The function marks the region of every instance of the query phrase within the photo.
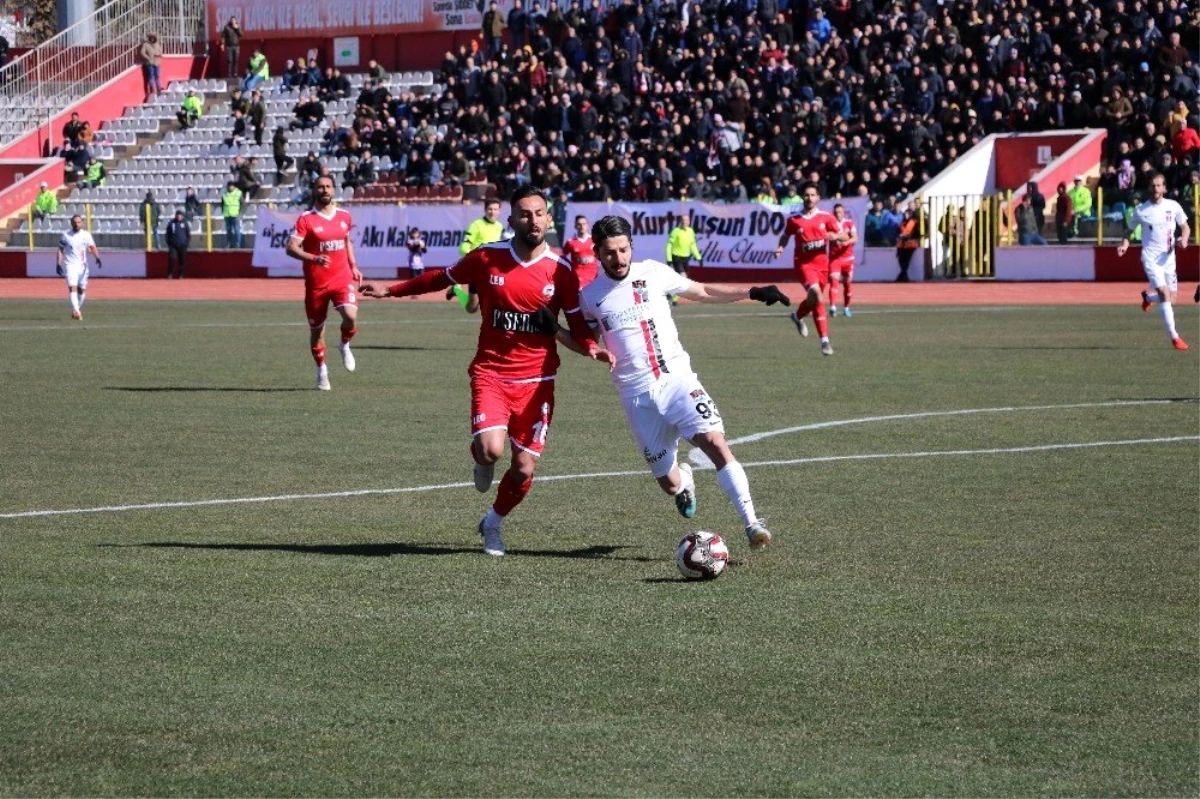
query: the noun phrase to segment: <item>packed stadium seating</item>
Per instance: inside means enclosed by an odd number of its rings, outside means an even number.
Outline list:
[[[529,20],[526,34],[466,45],[448,54],[439,72],[389,76],[393,90],[421,86],[419,95],[380,111],[435,128],[443,168],[449,151],[462,151],[471,176],[457,185],[415,185],[411,175],[390,173],[389,155],[374,148],[379,182],[343,192],[343,200],[423,202],[478,198],[493,185],[502,193],[526,179],[588,200],[694,198],[719,201],[786,196],[805,180],[816,179],[827,196],[868,194],[887,203],[911,194],[989,133],[1103,127],[1109,130],[1109,157],[1090,187],[1103,186],[1110,201],[1133,202],[1156,169],[1168,175],[1169,191],[1191,209],[1200,147],[1185,142],[1180,151],[1172,134],[1196,129],[1199,76],[1197,18],[1177,0],[1131,1],[1079,5],[1066,0],[1040,0],[982,8],[973,3],[876,0],[799,3],[782,0],[709,0],[636,4],[630,0],[573,1]],[[102,129],[101,146],[120,149],[166,129],[161,138],[127,159],[117,151],[107,186],[73,193],[64,210],[92,202],[94,214],[122,231],[130,224],[127,213],[149,187],[156,188],[164,216],[188,183],[214,203],[233,155],[257,155],[263,191],[245,210],[246,230],[262,202],[285,204],[300,199],[292,174],[276,186],[269,143],[229,148],[222,141],[231,127],[224,81],[173,84],[167,94]],[[288,154],[298,159],[315,146],[331,117],[354,124],[354,99],[331,102],[320,128],[293,133]],[[201,90],[212,104],[196,129],[174,132],[174,114],[187,87]],[[295,99],[276,78],[265,85],[270,130],[289,118]],[[394,160],[436,146],[411,139],[390,154]],[[1131,181],[1121,182],[1116,167],[1128,159],[1135,170]],[[324,160],[339,183],[345,160]],[[62,224],[54,218],[38,225],[49,232]],[[351,75],[356,93],[364,76]]]

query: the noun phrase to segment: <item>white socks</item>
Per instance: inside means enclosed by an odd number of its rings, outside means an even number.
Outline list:
[[[1158,303],[1161,315],[1170,337],[1173,340],[1178,337],[1172,303],[1168,301],[1159,301]]]
[[[69,291],[69,299],[71,308],[73,312],[79,312],[81,309],[81,295],[75,291]]]
[[[733,504],[735,509],[742,518],[745,527],[758,521],[745,472],[740,463],[736,461],[732,461],[716,473],[718,484]]]

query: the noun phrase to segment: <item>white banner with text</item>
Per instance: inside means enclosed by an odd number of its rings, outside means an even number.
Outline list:
[[[800,206],[765,205],[757,203],[723,204],[695,202],[633,203],[615,201],[610,203],[569,203],[566,228],[573,231],[573,219],[581,213],[593,224],[605,215],[620,215],[630,222],[633,232],[635,260],[650,259],[665,261],[667,240],[670,230],[677,226],[682,213],[689,213],[705,267],[760,269],[791,269],[793,243],[789,241],[782,257],[776,260],[774,254],[788,217],[802,211]],[[862,264],[865,247],[863,229],[869,206],[868,198],[856,198],[822,201],[819,207],[832,213],[834,205],[841,203],[859,231],[855,252],[855,261]]]
[[[464,233],[470,222],[481,215],[480,207],[468,205],[414,205],[369,206],[365,205],[345,206],[354,221],[349,237],[360,269],[368,278],[392,278],[409,263],[409,251],[405,245],[411,228],[416,227],[422,232],[428,250],[424,263],[430,267],[447,267],[457,262]],[[267,268],[271,277],[302,276],[302,264],[286,254],[285,247],[300,213],[261,209],[258,214],[253,266]]]

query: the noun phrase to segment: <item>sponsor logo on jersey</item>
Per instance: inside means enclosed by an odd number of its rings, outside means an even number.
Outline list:
[[[341,251],[345,249],[345,239],[338,239],[336,240],[319,242],[319,250],[322,252],[330,252]]]
[[[496,275],[492,274],[494,275],[489,275],[489,281],[490,285],[501,286],[505,285],[504,276],[502,275]]]
[[[542,293],[543,297],[547,299],[547,300],[553,297],[555,293],[555,287],[553,283],[548,283],[543,286]]]
[[[623,327],[637,325],[644,319],[643,306],[635,305],[620,311],[604,314],[601,318],[601,323],[606,331],[611,331]]]
[[[525,333],[538,333],[534,321],[535,313],[498,308],[492,310],[492,328],[506,332]]]

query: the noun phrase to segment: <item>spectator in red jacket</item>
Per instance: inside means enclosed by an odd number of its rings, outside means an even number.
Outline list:
[[[1191,125],[1184,125],[1172,138],[1171,144],[1173,157],[1177,163],[1190,156],[1194,162],[1200,153],[1200,133]]]

